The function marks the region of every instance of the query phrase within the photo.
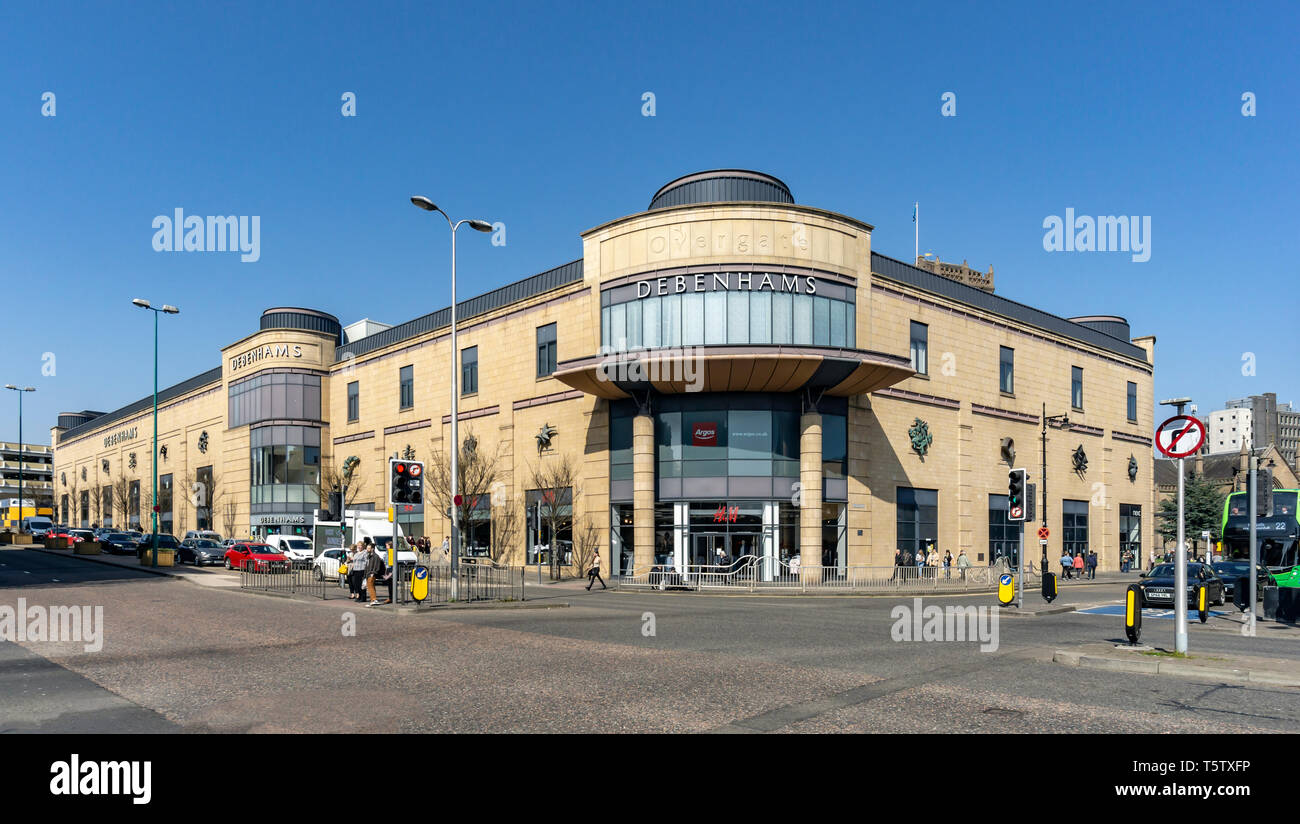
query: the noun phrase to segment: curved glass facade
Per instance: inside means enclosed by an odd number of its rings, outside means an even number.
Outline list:
[[[232,428],[265,420],[287,419],[321,421],[321,376],[296,372],[269,371],[229,385],[228,398],[228,426]]]
[[[268,426],[252,429],[250,433],[250,501],[253,515],[279,512],[309,512],[320,505],[320,455],[321,433],[320,428],[301,426]]]
[[[811,276],[756,272],[717,273],[653,276],[602,292],[601,343],[604,351],[696,345],[753,344],[783,344],[856,348],[856,311],[854,286]]]

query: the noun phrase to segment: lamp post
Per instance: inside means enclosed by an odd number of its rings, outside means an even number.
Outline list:
[[[23,441],[22,418],[22,403],[23,393],[36,391],[34,387],[20,387],[13,384],[6,384],[5,389],[19,391],[19,414],[18,418],[20,447],[18,458],[19,466],[18,525],[18,531],[22,533],[23,508],[24,510],[23,495],[24,483],[23,466],[25,447]],[[34,515],[37,512],[34,506]]]
[[[440,213],[446,219],[451,230],[451,327],[450,336],[451,358],[451,397],[450,432],[452,444],[450,462],[451,488],[450,493],[452,504],[451,508],[450,573],[451,577],[449,592],[451,600],[458,600],[458,570],[459,540],[458,507],[455,502],[458,492],[458,459],[459,455],[458,426],[459,363],[457,346],[456,255],[456,232],[463,223],[478,231],[486,233],[492,231],[492,225],[482,220],[465,219],[455,222],[427,197],[411,196],[411,203],[423,210]],[[396,530],[394,530],[394,546],[396,541]]]
[[[1043,496],[1041,525],[1046,528],[1048,524],[1048,514],[1047,503],[1048,499],[1047,484],[1046,434],[1049,422],[1059,424],[1062,429],[1068,430],[1070,426],[1068,415],[1063,414],[1050,416],[1046,415],[1045,402],[1042,408],[1041,445],[1041,459]],[[1045,541],[1041,544],[1042,548],[1041,567],[1040,574],[1044,574],[1049,570],[1047,552],[1047,545]]]
[[[152,548],[151,567],[157,567],[158,535],[158,449],[157,437],[158,433],[157,419],[158,405],[158,317],[159,313],[175,314],[179,313],[179,308],[169,305],[164,305],[160,308],[155,308],[146,300],[137,298],[132,301],[133,305],[153,311],[155,320],[154,331],[153,432],[153,449],[152,466],[153,470],[152,489]]]
[[[1188,608],[1186,591],[1187,581],[1187,556],[1185,550],[1185,527],[1184,523],[1185,511],[1185,458],[1177,458],[1178,480],[1177,491],[1178,513],[1177,540],[1175,558],[1174,606],[1175,610],[1175,652],[1186,655],[1188,647],[1188,627],[1187,614]],[[1176,415],[1183,415],[1185,406],[1191,403],[1191,398],[1181,397],[1161,401],[1161,405],[1176,407]]]

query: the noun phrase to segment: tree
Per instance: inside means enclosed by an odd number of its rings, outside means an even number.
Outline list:
[[[529,480],[533,499],[530,503],[550,542],[549,562],[551,580],[560,580],[564,548],[561,544],[561,533],[568,532],[572,542],[573,512],[573,502],[581,496],[581,490],[576,486],[577,474],[573,463],[567,454],[559,457],[544,458],[539,464],[530,468]]]
[[[233,538],[235,532],[238,509],[238,505],[236,501],[232,500],[224,503],[222,510],[224,531],[223,535],[227,538]]]
[[[495,566],[501,566],[503,559],[507,557],[518,537],[521,523],[519,503],[516,496],[512,496],[505,484],[498,482],[493,490],[491,498],[491,537],[490,556]]]
[[[80,518],[86,513],[81,513],[79,490],[75,472],[69,490],[69,508],[70,512],[64,513],[67,524],[70,528],[80,528]]]
[[[186,512],[192,510],[194,515],[195,529],[212,529],[214,521],[213,513],[219,499],[218,482],[218,474],[206,467],[195,467],[189,469],[180,480],[184,486],[177,533],[182,534],[186,531],[187,523]],[[200,475],[200,469],[210,470]]]
[[[500,444],[491,454],[482,448],[475,436],[470,432],[462,441],[457,464],[457,490],[463,500],[457,510],[457,521],[461,528],[460,534],[463,551],[466,532],[465,526],[481,520],[482,504],[485,500],[492,504],[489,517],[492,531],[489,541],[489,553],[495,563],[501,556],[502,548],[498,548],[496,505],[499,494],[498,473]],[[452,507],[450,453],[436,447],[431,447],[431,458],[425,469],[425,501],[449,519]],[[508,529],[507,540],[512,538],[514,531]]]
[[[323,459],[317,483],[312,486],[318,496],[321,509],[331,509],[331,495],[336,492],[342,493],[346,486],[347,500],[342,502],[344,510],[353,507],[365,486],[365,476],[356,472],[354,467],[350,473],[346,470],[347,457],[340,462],[337,455],[327,461]],[[341,518],[342,513],[335,513]]]
[[[580,525],[575,525],[574,532],[574,542],[573,561],[579,577],[590,569],[599,550],[601,537],[599,529],[591,519],[589,515],[584,515]]]
[[[1203,531],[1209,531],[1211,543],[1221,539],[1220,528],[1226,494],[1222,492],[1211,482],[1201,476],[1190,474],[1184,483],[1185,538],[1191,546],[1196,547]],[[1161,501],[1157,519],[1157,533],[1167,541],[1177,541],[1178,513],[1177,499],[1175,495]]]
[[[112,496],[114,508],[120,515],[120,523],[117,527],[121,530],[126,530],[130,528],[130,521],[129,517],[131,500],[131,481],[120,472],[117,478],[111,482]]]

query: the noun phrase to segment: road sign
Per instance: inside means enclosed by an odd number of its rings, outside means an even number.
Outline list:
[[[1159,425],[1156,435],[1156,445],[1160,452],[1171,458],[1183,458],[1195,454],[1203,445],[1206,435],[1204,426],[1198,418],[1184,415],[1179,415],[1170,418]]]
[[[1040,526],[1037,531],[1038,538],[1042,541],[1046,541],[1050,535],[1050,529],[1046,526]]]

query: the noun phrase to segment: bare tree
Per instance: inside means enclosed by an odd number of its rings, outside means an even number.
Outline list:
[[[102,525],[102,488],[97,484],[91,488],[90,500],[90,504],[92,519],[92,526],[97,527]]]
[[[331,494],[337,492],[342,493],[346,485],[347,500],[341,503],[344,510],[352,507],[359,498],[365,486],[365,475],[357,473],[354,469],[350,475],[345,470],[346,459],[341,459],[336,455],[328,460],[322,459],[321,467],[317,483],[313,485],[322,509],[329,509]]]
[[[521,522],[519,502],[516,496],[512,496],[504,484],[498,484],[493,491],[491,501],[491,540],[490,555],[494,566],[501,566],[503,559],[507,558],[520,533]]]
[[[69,488],[69,505],[70,513],[65,513],[65,519],[69,528],[79,528],[81,515],[79,488],[75,473]]]
[[[232,500],[224,503],[222,508],[222,512],[224,531],[223,535],[227,538],[233,538],[236,525],[238,510],[238,505],[236,501]]]
[[[573,561],[578,576],[584,575],[593,564],[600,547],[601,535],[599,529],[588,515],[584,515],[580,523],[574,525],[574,540]]]
[[[463,498],[457,512],[462,544],[466,533],[465,526],[473,521],[475,514],[482,511],[481,505],[484,500],[493,501],[491,524],[493,533],[489,550],[494,563],[500,558],[500,551],[497,547],[495,500],[492,496],[497,486],[500,444],[491,454],[484,449],[473,434],[469,432],[462,441],[457,464],[457,492]],[[425,504],[433,504],[446,518],[452,509],[450,453],[432,446],[430,459],[425,470]],[[507,540],[514,539],[512,534],[506,536]]]
[[[121,522],[117,527],[122,530],[130,529],[129,509],[131,502],[130,497],[131,481],[120,472],[118,476],[111,484],[113,505],[115,510],[120,513]]]
[[[564,549],[560,542],[560,532],[567,530],[572,531],[573,521],[573,502],[580,497],[581,491],[576,485],[577,475],[573,462],[567,454],[557,458],[543,459],[540,463],[530,468],[530,486],[537,494],[536,506],[538,519],[545,528],[550,540],[549,562],[551,580],[560,580]]]

